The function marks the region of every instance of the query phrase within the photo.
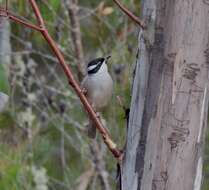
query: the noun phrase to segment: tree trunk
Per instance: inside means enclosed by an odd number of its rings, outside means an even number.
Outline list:
[[[125,159],[123,163],[122,182],[122,190],[200,190],[201,186],[202,172],[202,151],[203,147],[204,131],[207,125],[208,99],[209,99],[208,86],[209,50],[209,9],[208,0],[145,0],[143,6],[143,19],[147,21],[147,31],[140,32],[139,39],[139,56],[136,64],[132,95],[132,99],[127,140]]]
[[[0,17],[0,64],[10,64],[11,62],[11,52],[10,35],[10,24],[7,19],[8,18]]]
[[[11,53],[10,34],[10,25],[6,18],[0,17],[0,113],[4,110],[8,101],[9,96],[8,98],[9,84],[8,80],[9,70],[9,65],[11,62]]]

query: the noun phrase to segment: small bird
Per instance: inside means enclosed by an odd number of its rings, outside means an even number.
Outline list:
[[[81,84],[82,89],[87,92],[86,93],[87,99],[89,100],[97,114],[107,105],[111,98],[113,90],[113,82],[108,70],[106,63],[110,57],[109,55],[108,57],[104,58],[103,57],[95,59],[89,62],[87,68],[87,74],[85,78],[83,80]],[[88,130],[87,128],[88,134],[89,138],[95,138],[96,134],[96,129],[91,120],[89,118]]]

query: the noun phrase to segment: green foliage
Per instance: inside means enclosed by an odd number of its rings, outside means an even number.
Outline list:
[[[50,0],[47,2],[48,8],[47,7],[42,4],[44,4],[43,2],[38,5],[41,7],[41,12],[44,19],[48,21],[46,22],[53,22],[55,20],[56,16],[56,12],[58,12],[60,6],[60,2],[56,0]]]
[[[15,125],[15,121],[14,120],[9,112],[4,112],[0,114],[0,129],[10,128],[11,127]]]
[[[8,77],[6,71],[6,70],[3,65],[4,64],[0,64],[0,92],[3,92],[7,94],[9,93],[9,86]]]
[[[13,190],[30,189],[27,187],[31,187],[32,182],[32,178],[28,175],[28,169],[22,161],[21,148],[19,147],[14,148],[8,145],[2,144],[0,146],[0,153],[1,157],[0,164],[0,172],[1,176],[0,185],[0,189],[5,190]]]

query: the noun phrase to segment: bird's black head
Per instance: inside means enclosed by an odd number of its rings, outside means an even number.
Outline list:
[[[105,63],[105,58],[101,58],[103,57],[99,58],[93,60],[89,62],[87,68],[88,74],[94,74],[98,72],[102,65],[103,64]]]

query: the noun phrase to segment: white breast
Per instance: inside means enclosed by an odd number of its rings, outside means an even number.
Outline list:
[[[103,71],[103,73],[101,69],[101,72],[98,72],[98,73],[86,76],[86,77],[83,82],[82,86],[87,90],[87,97],[93,105],[97,111],[98,111],[107,105],[110,99],[111,99],[113,87],[113,82],[111,77],[107,71],[104,72],[104,69]]]

